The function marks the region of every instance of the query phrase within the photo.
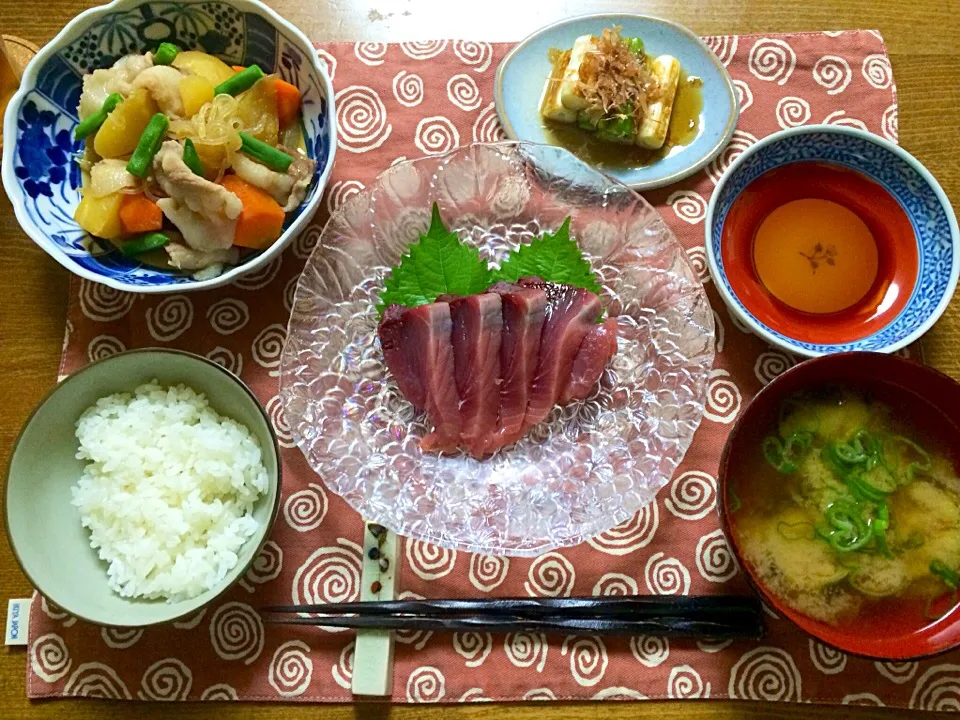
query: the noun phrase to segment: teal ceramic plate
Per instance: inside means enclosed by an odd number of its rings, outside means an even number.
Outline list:
[[[495,78],[495,103],[499,119],[509,138],[541,143],[550,142],[539,113],[539,103],[544,83],[552,68],[547,56],[550,48],[570,49],[577,37],[586,34],[600,35],[605,27],[622,26],[622,36],[643,38],[648,55],[669,54],[675,56],[686,73],[702,79],[703,108],[697,137],[687,145],[674,147],[668,155],[645,167],[627,168],[599,168],[604,172],[636,190],[652,189],[675,183],[702,168],[714,158],[732,137],[739,115],[739,106],[732,80],[717,56],[690,30],[673,22],[650,16],[627,14],[597,14],[568,19],[541,29],[517,45],[501,62]]]

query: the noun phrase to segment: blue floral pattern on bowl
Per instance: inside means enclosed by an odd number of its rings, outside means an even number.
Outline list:
[[[84,276],[123,289],[160,292],[223,284],[251,267],[256,255],[214,281],[197,282],[189,275],[155,269],[125,257],[107,243],[97,242],[77,226],[72,217],[80,198],[80,172],[72,157],[83,147],[73,139],[83,74],[110,65],[121,56],[155,49],[160,42],[170,41],[185,49],[200,49],[215,55],[231,65],[255,64],[300,88],[303,100],[303,133],[308,155],[317,161],[316,172],[305,199],[298,210],[288,214],[284,227],[298,232],[313,214],[332,166],[335,144],[329,80],[308,52],[309,41],[259,3],[250,0],[185,2],[121,0],[105,8],[98,8],[76,19],[34,60],[40,64],[33,73],[28,69],[18,101],[12,102],[7,114],[15,113],[14,136],[6,135],[4,165],[13,164],[13,174],[4,169],[4,182],[24,229],[46,250],[68,268]],[[286,237],[263,254],[278,252]],[[8,117],[4,132],[12,132]]]
[[[706,223],[708,258],[717,287],[733,311],[769,341],[782,347],[808,356],[856,350],[892,352],[919,338],[942,313],[956,288],[960,263],[960,236],[955,215],[942,189],[919,163],[902,150],[880,138],[856,129],[830,126],[799,128],[776,134],[746,151],[727,172],[711,200]],[[853,169],[882,185],[899,203],[912,223],[918,244],[919,263],[917,280],[906,307],[881,330],[854,342],[839,344],[819,344],[800,341],[785,335],[762,323],[750,313],[734,292],[725,273],[720,247],[724,222],[735,200],[750,183],[769,170],[801,161],[823,161]]]

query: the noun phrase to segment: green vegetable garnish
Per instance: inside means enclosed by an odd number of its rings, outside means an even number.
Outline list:
[[[620,108],[620,112],[614,115],[601,118],[595,126],[599,137],[605,141],[618,142],[624,140],[632,142],[636,132],[636,125],[632,114],[633,110],[632,105],[627,104]]]
[[[264,74],[258,65],[254,64],[237,73],[231,77],[218,84],[214,89],[215,94],[227,94],[235,96],[250,88],[256,81],[264,77]]]
[[[784,442],[775,436],[769,436],[762,442],[762,450],[765,458],[769,464],[780,472],[786,474],[791,474],[796,471],[799,462],[811,447],[814,437],[813,433],[804,430],[791,433]]]
[[[166,234],[159,232],[148,232],[130,239],[124,242],[121,247],[122,253],[126,256],[133,256],[164,247],[170,242],[170,238]]]
[[[153,56],[153,63],[156,65],[170,65],[179,53],[180,51],[176,45],[168,42],[162,42]]]
[[[929,569],[932,574],[942,580],[950,589],[957,590],[960,586],[960,574],[955,570],[938,559],[935,559],[930,562]]]
[[[118,93],[112,93],[108,95],[100,109],[83,120],[79,124],[76,128],[74,134],[76,140],[81,140],[95,133],[105,121],[107,117],[123,100],[123,96]]]
[[[169,123],[167,116],[162,113],[155,113],[144,130],[132,155],[126,167],[127,171],[136,177],[143,179],[147,176],[153,159],[164,139]]]
[[[632,37],[630,38],[623,38],[623,42],[626,44],[630,51],[639,57],[642,57],[645,53],[645,48],[642,39],[638,37]]]
[[[241,150],[255,160],[261,163],[270,169],[285,174],[293,160],[291,156],[256,138],[244,132],[238,132],[241,139]]]
[[[384,288],[380,295],[380,311],[387,305],[396,304],[412,307],[433,302],[441,294],[471,295],[482,292],[494,281],[486,265],[481,259],[477,250],[460,242],[457,234],[448,230],[441,219],[438,206],[434,202],[430,227],[426,234],[421,234],[418,242],[410,246],[407,253],[385,279]]]
[[[872,532],[867,521],[863,516],[862,509],[858,504],[840,499],[830,504],[826,511],[826,519],[830,527],[826,534],[827,540],[831,547],[838,552],[850,552],[861,549],[869,543],[872,537]]]
[[[892,557],[887,543],[886,532],[889,526],[889,509],[886,503],[879,504],[877,516],[870,524],[871,529],[877,548],[885,557]]]
[[[187,138],[184,143],[183,156],[183,161],[192,172],[196,175],[202,177],[204,176],[204,170],[201,160],[191,139]]]

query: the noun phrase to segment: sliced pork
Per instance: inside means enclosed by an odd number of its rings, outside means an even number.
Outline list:
[[[578,350],[574,360],[569,380],[559,398],[560,404],[565,404],[573,400],[585,399],[599,379],[607,364],[617,351],[617,319],[609,318],[602,323],[593,327],[585,337]]]
[[[522,429],[524,433],[547,417],[559,399],[568,381],[578,351],[585,337],[595,326],[602,309],[598,296],[585,289],[543,281],[538,278],[521,278],[518,284],[525,287],[543,290],[547,298],[547,309],[540,340],[540,348],[536,370],[532,382]]]
[[[529,287],[499,281],[486,291],[500,297],[502,313],[502,338],[500,348],[500,376],[499,399],[500,405],[499,432],[489,451],[514,443],[522,436],[524,419],[531,386],[537,365],[542,329],[546,315],[547,295],[543,288]]]

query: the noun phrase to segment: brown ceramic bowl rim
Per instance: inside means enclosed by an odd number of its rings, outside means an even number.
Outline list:
[[[4,531],[12,553],[21,571],[36,591],[72,616],[96,626],[122,628],[139,627],[144,628],[176,622],[202,611],[240,582],[256,560],[268,539],[279,512],[282,487],[282,465],[279,445],[275,430],[268,414],[251,389],[239,376],[210,359],[192,352],[171,348],[156,347],[126,350],[91,362],[53,385],[35,406],[23,423],[10,450],[6,468],[4,498]],[[28,571],[19,553],[10,528],[10,477],[14,458],[27,428],[41,409],[46,405],[61,388],[79,378],[95,366],[109,363],[120,357],[140,354],[159,354],[178,355],[213,367],[226,376],[242,389],[252,401],[264,420],[272,442],[271,448],[276,460],[276,494],[262,537],[250,559],[241,569],[234,580],[224,585],[206,602],[174,617],[134,625],[94,620],[71,610],[45,594]]]
[[[922,373],[957,384],[956,380],[934,368],[887,353],[863,351],[851,351],[824,355],[804,360],[784,371],[760,390],[736,420],[726,440],[720,459],[717,482],[719,500],[718,507],[722,529],[738,565],[751,588],[756,592],[771,611],[778,611],[784,603],[772,594],[763,583],[758,580],[744,559],[731,526],[726,490],[731,449],[744,425],[749,408],[763,394],[776,394],[782,379],[803,371],[811,365],[835,362],[840,358],[855,356],[864,358],[870,361],[889,362],[902,368],[905,372]],[[865,653],[839,646],[797,624],[788,613],[780,612],[778,617],[783,617],[803,633],[848,655],[871,660],[905,662],[935,657],[959,648],[959,641],[936,651],[893,657]]]

